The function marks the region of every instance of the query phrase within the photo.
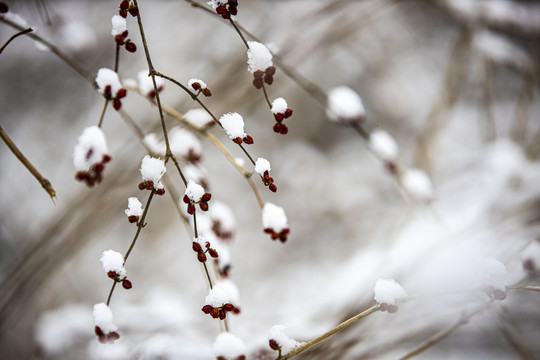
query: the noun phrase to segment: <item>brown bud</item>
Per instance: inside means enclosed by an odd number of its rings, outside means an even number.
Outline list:
[[[140,182],[138,186],[139,190],[143,190],[147,187],[146,186],[145,182]]]
[[[242,143],[242,139],[240,137],[236,137],[238,138],[233,139],[233,143],[234,142],[238,144],[241,144]]]
[[[262,70],[258,70],[253,73],[254,79],[260,79],[262,80],[264,76],[264,72],[260,71]]]
[[[202,311],[206,314],[210,314],[213,310],[214,308],[210,305],[205,305],[204,307],[203,305]]]
[[[93,165],[93,170],[98,173],[101,173],[104,169],[104,165],[101,163],[97,163]]]
[[[273,76],[275,74],[276,70],[277,69],[273,66],[269,66],[265,71],[266,76]]]
[[[207,258],[204,252],[198,252],[197,255],[197,259],[201,262],[203,263],[207,261]]]
[[[254,86],[258,89],[260,89],[263,85],[263,79],[259,79],[255,78],[252,83],[253,83]]]
[[[128,11],[129,11],[130,14],[134,17],[136,17],[139,13],[139,11],[137,7],[133,5],[131,5]]]
[[[129,40],[125,43],[125,49],[129,52],[134,53],[137,49],[136,44]]]
[[[84,179],[87,177],[87,173],[84,171],[79,171],[75,174],[75,178],[80,181],[86,180]]]
[[[249,144],[253,144],[254,142],[253,138],[249,135],[245,135],[247,136],[243,138],[244,143]]]
[[[1,1],[0,4],[0,13],[7,13],[9,11],[9,7],[8,6],[5,2]]]
[[[197,91],[197,90],[201,89],[201,86],[199,82],[193,82],[191,85],[192,88]]]
[[[203,90],[202,88],[202,92],[205,97],[209,97],[213,94],[211,92],[208,88],[204,88]]]
[[[274,184],[270,184],[269,186],[269,190],[273,192],[277,192],[277,186]]]
[[[284,114],[285,119],[286,118],[288,118],[292,115],[293,111],[292,109],[288,108],[287,108]]]
[[[194,204],[190,203],[191,204],[188,204],[187,210],[188,214],[192,215],[194,214],[196,210]]]
[[[269,346],[272,350],[279,351],[281,347],[276,340],[272,339],[270,339],[269,342]]]
[[[183,201],[184,203],[188,204],[192,201],[191,200],[187,194],[185,196],[184,194]]]
[[[112,279],[115,280],[117,277],[117,273],[114,271],[108,271],[107,276]]]
[[[271,85],[273,82],[273,77],[269,75],[266,75],[264,78],[264,82],[269,85]]]
[[[127,288],[127,290],[132,288],[132,284],[131,281],[130,281],[126,278],[122,280],[122,285],[126,290]]]
[[[232,311],[234,309],[234,305],[230,303],[227,303],[222,306],[222,308],[223,310],[228,311]]]
[[[102,162],[105,163],[106,163],[110,162],[112,158],[111,157],[110,155],[106,154],[104,154],[102,158]]]
[[[165,194],[165,189],[163,188],[159,188],[161,189],[157,189],[156,192],[157,195],[161,196]]]
[[[199,242],[194,241],[192,244],[192,249],[196,252],[201,252],[203,251],[202,247]]]
[[[207,202],[210,201],[211,197],[211,194],[209,193],[204,193],[201,198],[202,203],[203,202]]]
[[[209,248],[208,251],[211,257],[214,258],[218,258],[218,253],[215,249]]]
[[[205,202],[201,202],[199,205],[200,209],[203,211],[208,211],[209,207],[207,203]]]
[[[122,105],[120,100],[118,99],[114,99],[113,102],[113,108],[118,111],[119,109],[120,111],[121,105]]]
[[[128,215],[128,220],[130,223],[134,223],[138,221],[139,217],[135,215],[130,215],[129,217]]]
[[[271,234],[275,231],[271,228],[265,228],[263,231],[268,234]]]

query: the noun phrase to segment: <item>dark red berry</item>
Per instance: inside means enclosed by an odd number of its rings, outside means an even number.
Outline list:
[[[203,202],[202,201],[199,205],[202,211],[208,211],[209,207],[207,203]]]
[[[110,162],[112,159],[110,155],[106,154],[104,154],[102,158],[102,161],[104,164]]]
[[[132,282],[127,279],[123,279],[122,284],[123,287],[128,290],[132,288]]]
[[[277,191],[277,186],[274,184],[270,184],[269,187],[270,191],[275,192]]]
[[[97,163],[93,165],[93,170],[98,173],[99,173],[103,172],[104,168],[104,167],[103,163]]]
[[[129,7],[129,1],[127,0],[123,0],[120,4],[119,8],[122,10],[127,10]]]
[[[75,178],[80,181],[86,180],[84,179],[87,177],[87,173],[83,171],[79,171],[75,174]]]
[[[184,203],[189,204],[191,201],[188,195],[184,195],[183,200]]]
[[[115,280],[117,277],[118,276],[116,272],[114,271],[108,271],[107,276],[112,279]]]
[[[208,248],[208,252],[212,258],[217,258],[219,257],[218,252],[214,249],[210,248],[209,250]]]
[[[211,92],[208,88],[204,88],[203,90],[202,88],[202,92],[205,97],[209,97],[213,94]]]
[[[203,202],[207,202],[210,201],[211,197],[211,194],[209,193],[204,193],[201,198],[202,203]]]
[[[274,66],[270,66],[265,70],[265,74],[268,76],[273,76],[275,73],[276,72],[276,68]]]
[[[160,188],[156,190],[156,194],[160,196],[164,195],[165,194],[165,190],[164,188]]]
[[[119,11],[119,15],[123,17],[124,18],[128,17],[127,16],[127,10],[120,9]]]
[[[8,6],[5,2],[1,1],[0,2],[0,13],[7,13],[9,11],[9,7]]]
[[[120,100],[118,99],[114,99],[113,102],[113,108],[118,111],[121,107],[121,105],[122,105]]]
[[[242,143],[242,139],[240,137],[236,137],[238,138],[233,139],[233,143],[234,142],[238,144],[241,144]]]
[[[288,128],[285,124],[281,124],[280,133],[281,134],[285,135],[286,134],[288,133]]]
[[[111,87],[110,85],[106,85],[103,92],[106,97],[110,97],[111,95]]]
[[[146,187],[146,183],[144,182],[140,182],[138,186],[139,190],[144,190]]]
[[[196,252],[201,252],[203,251],[202,247],[199,242],[194,241],[192,244],[192,249]]]
[[[274,114],[275,119],[277,122],[281,122],[284,118],[284,114],[280,113],[276,113],[278,114]]]
[[[122,99],[122,98],[126,97],[127,93],[127,90],[123,88],[122,88],[118,90],[116,94],[116,98],[118,99]]]
[[[282,124],[280,123],[275,123],[273,127],[273,131],[277,133],[279,133],[281,129]]]
[[[265,228],[263,231],[268,234],[271,234],[275,231],[271,228]]]
[[[135,215],[130,215],[132,216],[128,216],[128,220],[130,223],[134,223],[138,221],[139,217]]]
[[[194,205],[191,203],[189,204],[188,205],[187,210],[188,214],[192,215],[194,214],[196,210]]]
[[[232,311],[234,309],[234,305],[230,303],[227,303],[222,306],[222,308],[223,310],[228,311]]]
[[[193,82],[191,85],[193,89],[197,91],[197,90],[201,89],[201,86],[199,82]]]
[[[263,85],[263,79],[259,79],[255,78],[253,81],[253,85],[258,89],[260,89]]]
[[[201,262],[203,263],[207,261],[207,257],[206,257],[205,253],[201,252],[198,252],[197,255],[197,259]]]
[[[253,138],[249,135],[245,135],[247,136],[243,138],[244,143],[249,144],[253,144],[254,142]]]
[[[134,17],[136,17],[139,13],[139,12],[138,8],[133,5],[131,6],[130,6],[129,10],[128,10],[130,14]]]
[[[204,307],[203,305],[202,311],[206,314],[210,314],[213,310],[214,308],[210,305],[205,305]]]
[[[125,44],[125,49],[129,52],[133,53],[135,52],[137,48],[135,44],[135,43],[131,42],[133,41],[128,40]]]
[[[264,78],[264,82],[268,84],[269,85],[271,85],[273,82],[273,76],[271,75],[266,75]]]
[[[270,339],[269,342],[269,347],[273,350],[278,351],[281,347],[276,340],[272,339]]]
[[[284,114],[284,117],[287,118],[291,116],[293,112],[293,110],[289,108],[287,109],[286,110]]]

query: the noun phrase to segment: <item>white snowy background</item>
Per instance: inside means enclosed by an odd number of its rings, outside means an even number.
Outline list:
[[[305,342],[372,305],[377,278],[396,279],[409,296],[396,313],[378,312],[318,345],[299,359],[397,359],[471,312],[482,309],[440,342],[416,357],[422,359],[540,359],[540,293],[507,289],[506,299],[489,304],[489,297],[479,289],[496,282],[510,286],[527,277],[522,263],[529,258],[540,265],[540,198],[538,68],[539,63],[540,7],[536,2],[496,0],[398,1],[240,1],[238,21],[280,55],[283,61],[327,92],[338,86],[348,86],[362,97],[367,113],[365,131],[386,130],[399,144],[399,164],[404,168],[421,168],[429,174],[434,190],[432,203],[415,202],[402,191],[353,128],[329,122],[325,108],[278,69],[269,90],[270,98],[284,97],[294,113],[287,121],[288,135],[273,133],[274,120],[261,92],[252,87],[245,46],[230,25],[181,1],[143,1],[139,4],[155,69],[186,84],[191,77],[204,80],[214,95],[202,99],[217,115],[236,111],[244,116],[245,130],[256,142],[248,148],[253,157],[269,159],[278,190],[274,195],[254,177],[264,199],[285,208],[291,233],[286,243],[273,242],[262,230],[261,211],[247,182],[212,144],[201,137],[203,158],[213,199],[228,203],[236,216],[237,230],[231,249],[231,278],[240,290],[241,315],[228,317],[231,331],[245,343],[249,359],[274,359],[268,347],[268,330],[279,323],[287,326],[287,334]],[[89,84],[50,52],[39,50],[31,39],[21,36],[0,55],[0,123],[23,152],[54,186],[59,197],[54,203],[3,143],[0,147],[0,186],[2,193],[0,223],[0,357],[6,359],[212,359],[212,345],[220,332],[219,322],[200,311],[208,291],[205,275],[191,248],[192,234],[185,229],[168,195],[154,199],[143,232],[125,267],[134,287],[129,291],[117,288],[110,306],[121,337],[114,345],[101,345],[93,333],[92,306],[106,300],[111,283],[98,262],[104,250],[126,251],[136,229],[123,214],[130,196],[147,197],[137,189],[144,149],[112,107],[107,110],[103,127],[112,160],[106,167],[103,182],[91,190],[75,180],[71,153],[81,132],[98,121],[103,99]],[[7,1],[33,28],[82,62],[91,71],[113,66],[115,43],[109,32],[119,1],[50,1],[44,10],[40,2]],[[158,112],[144,98],[129,92],[122,106],[145,131],[160,134]],[[147,65],[135,20],[128,16],[128,30],[138,49],[134,54],[121,52],[120,78],[134,78]],[[182,90],[167,82],[161,99],[182,113],[198,107]],[[244,155],[217,126],[212,130],[236,157]],[[179,195],[185,191],[171,163],[167,168]],[[15,31],[0,23],[0,43],[6,41]],[[538,271],[522,285],[538,285]],[[494,273],[499,268],[490,258],[505,265],[502,277]]]

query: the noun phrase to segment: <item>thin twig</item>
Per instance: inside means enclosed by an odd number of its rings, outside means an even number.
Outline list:
[[[19,36],[20,36],[33,31],[33,29],[29,28],[22,30],[17,33],[13,35],[4,43],[0,49],[0,55],[9,43]]]
[[[279,357],[278,360],[284,360],[289,359],[295,356],[313,346],[319,343],[329,337],[353,324],[357,321],[366,317],[378,311],[378,304],[374,304],[374,305],[360,313],[343,322],[322,335],[307,342],[299,346],[287,354]]]
[[[106,111],[109,101],[109,99],[105,98],[105,100],[103,106],[98,123],[97,127],[101,128],[102,124]]]
[[[46,179],[26,157],[18,148],[5,131],[0,124],[0,136],[4,142],[12,152],[17,158],[37,180],[48,194],[54,202],[56,196],[56,192],[51,184],[49,180]]]

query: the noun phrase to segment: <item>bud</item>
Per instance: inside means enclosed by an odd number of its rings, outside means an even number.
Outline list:
[[[126,289],[127,289],[127,290],[132,288],[132,282],[125,278],[122,282],[122,286]]]

